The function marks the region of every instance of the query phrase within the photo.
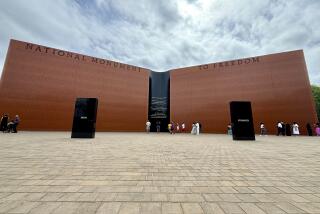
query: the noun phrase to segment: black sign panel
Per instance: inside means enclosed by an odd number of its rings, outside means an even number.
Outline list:
[[[75,108],[73,122],[72,133],[71,138],[94,138],[95,136],[96,119],[97,113],[98,99],[96,98],[77,98],[75,105]]]
[[[253,121],[251,105],[251,103],[246,101],[233,101],[231,102],[230,103],[230,109],[232,128],[233,140],[255,140],[255,135]]]

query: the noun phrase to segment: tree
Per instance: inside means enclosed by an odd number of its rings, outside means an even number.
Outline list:
[[[311,85],[313,95],[316,107],[317,114],[318,118],[318,121],[320,121],[320,87],[315,85]]]

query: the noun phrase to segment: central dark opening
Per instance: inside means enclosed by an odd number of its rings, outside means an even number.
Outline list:
[[[161,127],[160,128],[160,132],[167,132],[167,126],[170,120],[170,108],[169,110],[170,104],[170,71],[164,72],[157,72],[151,71],[149,79],[149,103],[148,118],[151,123],[151,132],[157,132],[157,126]]]

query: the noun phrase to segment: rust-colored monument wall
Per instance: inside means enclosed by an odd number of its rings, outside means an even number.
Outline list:
[[[22,119],[19,130],[71,130],[74,108],[74,103],[77,97],[95,97],[99,99],[97,118],[97,131],[143,131],[148,117],[149,77],[149,70],[138,67],[70,52],[19,41],[11,40],[0,83],[0,113],[8,113],[12,117],[18,113]],[[196,66],[172,70],[170,72],[170,120],[177,122],[185,122],[190,130],[192,121],[197,121],[201,123],[204,132],[225,133],[227,125],[230,121],[229,101],[251,101],[256,132],[259,132],[259,123],[264,121],[269,133],[275,133],[277,121],[283,121],[288,123],[297,122],[300,126],[302,133],[306,134],[305,123],[315,123],[317,118],[304,58],[303,50],[289,52]]]
[[[97,118],[97,130],[104,131],[143,131],[145,127],[145,122],[148,117],[148,101],[149,71],[145,69],[129,65],[60,50],[14,40],[11,40],[8,51],[0,84],[0,113],[9,113],[12,118],[15,114],[19,114],[21,118],[20,130],[71,130],[74,110],[74,104],[77,97],[95,97],[99,99]]]
[[[187,122],[189,130],[193,121],[199,121],[202,125],[204,132],[226,133],[226,128],[230,120],[229,101],[251,101],[256,134],[260,130],[259,126],[260,122],[264,122],[269,133],[275,133],[277,120],[289,123],[296,122],[300,125],[301,133],[306,134],[306,124],[309,123],[313,124],[317,121],[315,107],[312,95],[305,62],[304,55],[302,50],[269,55],[237,60],[191,67],[172,70],[170,77],[170,119],[176,122]]]

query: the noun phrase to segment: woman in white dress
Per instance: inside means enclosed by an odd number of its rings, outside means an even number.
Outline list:
[[[196,134],[196,126],[194,122],[192,125],[191,135],[192,134]]]
[[[199,135],[200,131],[200,126],[198,122],[196,124],[196,135]]]
[[[299,135],[300,134],[299,131],[299,127],[297,123],[295,121],[292,126],[293,135]]]

